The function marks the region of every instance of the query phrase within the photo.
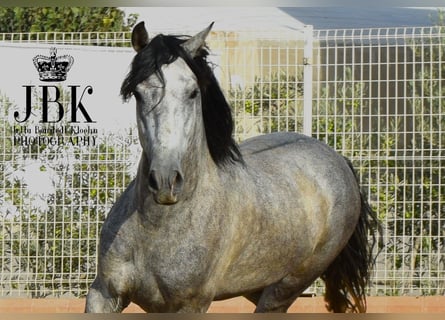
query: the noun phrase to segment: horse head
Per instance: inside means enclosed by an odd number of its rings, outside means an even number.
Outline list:
[[[155,201],[159,204],[169,205],[176,203],[179,199],[184,187],[188,167],[196,165],[196,156],[190,151],[198,141],[205,140],[202,116],[202,101],[201,92],[203,88],[198,79],[199,68],[194,59],[200,55],[212,25],[187,40],[174,37],[158,36],[150,41],[143,21],[134,28],[132,35],[132,44],[137,53],[133,61],[132,68],[123,85],[122,91],[125,98],[126,90],[131,90],[131,94],[135,97],[137,109],[137,122],[140,142],[146,159],[148,163],[148,191],[152,193]]]

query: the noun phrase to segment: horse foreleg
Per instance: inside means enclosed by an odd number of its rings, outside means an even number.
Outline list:
[[[106,286],[102,285],[100,279],[96,278],[91,287],[88,293],[86,300],[85,313],[120,313],[128,304],[123,301],[122,297],[116,296],[111,294]]]

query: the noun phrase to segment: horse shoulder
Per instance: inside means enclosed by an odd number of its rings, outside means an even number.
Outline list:
[[[133,264],[135,252],[138,242],[136,235],[138,233],[136,220],[137,216],[133,203],[134,193],[134,182],[132,182],[116,202],[113,206],[104,222],[101,232],[100,238],[99,255],[99,262],[103,276],[115,282],[119,279],[122,279],[122,282],[126,282],[134,268]],[[115,286],[121,287],[125,287],[130,284],[126,283]]]

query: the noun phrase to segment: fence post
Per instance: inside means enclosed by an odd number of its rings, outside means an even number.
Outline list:
[[[313,25],[304,25],[304,45],[303,68],[303,133],[308,136],[312,136],[312,91],[313,71],[312,67],[313,47]]]

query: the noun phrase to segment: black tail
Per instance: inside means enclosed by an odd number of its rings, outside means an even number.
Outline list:
[[[346,246],[336,258],[321,277],[324,281],[326,285],[325,299],[327,310],[334,312],[366,312],[366,288],[368,284],[370,276],[370,272],[375,260],[372,255],[373,248],[376,242],[376,232],[380,230],[380,226],[376,215],[369,205],[363,193],[361,193],[361,213],[355,230]],[[350,161],[346,159],[356,178],[357,176]],[[368,231],[372,237],[371,241],[368,240]]]

